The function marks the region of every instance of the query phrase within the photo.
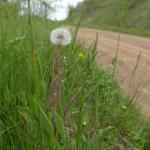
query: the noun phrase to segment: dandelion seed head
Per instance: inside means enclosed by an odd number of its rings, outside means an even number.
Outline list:
[[[69,45],[71,41],[71,36],[70,32],[66,29],[62,28],[57,28],[53,30],[50,35],[50,39],[53,44],[60,45]]]

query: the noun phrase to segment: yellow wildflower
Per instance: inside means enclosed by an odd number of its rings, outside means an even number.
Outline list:
[[[83,60],[84,58],[84,57],[83,53],[79,53],[79,58],[80,56]]]

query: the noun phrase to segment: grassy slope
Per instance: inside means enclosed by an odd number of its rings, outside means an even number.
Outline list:
[[[83,89],[76,98],[73,104],[68,110],[67,115],[79,110],[81,104],[84,104],[84,111],[81,123],[86,122],[86,127],[82,126],[82,134],[80,142],[80,150],[86,149],[87,150],[96,149],[95,147],[98,143],[101,149],[108,148],[112,150],[121,150],[127,148],[141,148],[142,144],[139,120],[139,110],[134,107],[129,107],[125,113],[123,113],[125,109],[123,106],[127,106],[131,99],[125,97],[123,90],[119,86],[117,80],[112,80],[112,68],[108,67],[106,71],[96,65],[94,53],[96,49],[96,45],[92,46],[88,50],[84,48],[84,44],[74,43],[72,42],[70,45],[62,48],[61,56],[66,58],[61,61],[68,64],[65,68],[61,78],[65,82],[61,82],[62,90],[61,94],[62,110],[63,112],[69,101],[80,87],[82,82],[86,82]],[[22,16],[22,18],[15,16],[15,18],[1,18],[0,43],[0,93],[0,150],[6,149],[27,150],[38,149],[40,139],[38,133],[39,129],[36,121],[34,121],[26,114],[19,111],[18,106],[23,106],[29,109],[33,113],[35,108],[33,106],[32,99],[37,100],[34,84],[34,75],[32,51],[29,28],[28,25],[28,19],[26,16]],[[45,107],[47,100],[46,96],[48,87],[52,72],[52,51],[53,47],[49,39],[49,34],[52,29],[61,26],[58,22],[52,22],[36,17],[32,17],[32,22],[34,43],[36,51],[36,58],[40,90],[39,94],[41,102],[41,109],[45,110]],[[62,140],[63,144],[60,148],[65,150],[69,147],[73,150],[77,149],[76,148],[77,135],[66,131]],[[65,123],[66,126],[75,131],[78,131],[78,114],[76,115],[70,115]],[[98,108],[97,117],[98,115],[98,124],[96,125],[95,111],[96,113],[95,107]],[[79,53],[84,53],[85,58],[81,60],[78,56]],[[56,64],[57,66],[58,47],[56,47]],[[98,137],[96,140],[95,136],[96,128],[98,129]],[[97,97],[98,105],[96,106],[96,94],[100,95]],[[45,141],[44,145],[46,150],[48,146]],[[48,133],[50,129],[45,127],[46,132]],[[19,40],[18,37],[24,37]],[[57,76],[57,67],[55,72]],[[99,92],[97,92],[97,87],[99,88]],[[51,122],[50,115],[49,116],[49,121]],[[57,139],[53,139],[57,142]],[[50,147],[49,150],[53,150]]]
[[[100,0],[102,1],[96,0],[88,0],[81,3],[74,9],[72,14],[71,17],[67,18],[68,23],[77,23],[79,19],[79,17],[83,12],[83,15],[82,26],[87,27],[102,29],[108,30],[121,31],[127,33],[138,34],[136,35],[150,36],[150,8],[150,1],[148,0],[127,0],[126,2],[124,18],[123,22],[121,24],[122,13],[123,1],[119,0]]]

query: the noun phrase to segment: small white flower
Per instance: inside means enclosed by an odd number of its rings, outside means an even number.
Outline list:
[[[66,57],[63,58],[66,59]]]
[[[64,82],[64,80],[61,81]]]
[[[69,70],[64,70],[67,72]]]
[[[81,124],[85,127],[86,126],[86,122],[84,122]]]
[[[85,109],[86,105],[85,102],[83,106]]]
[[[108,66],[113,68],[115,66],[112,65],[108,65]]]
[[[108,65],[108,66],[107,70],[110,71],[112,71],[114,67],[113,65]]]
[[[110,70],[114,68],[114,66],[112,65],[108,65],[108,69],[110,69]]]
[[[125,109],[127,109],[127,107],[125,106],[121,106]]]
[[[50,35],[50,39],[53,44],[60,45],[66,45],[70,44],[71,40],[71,36],[70,32],[66,29],[62,28],[57,28],[53,30]]]

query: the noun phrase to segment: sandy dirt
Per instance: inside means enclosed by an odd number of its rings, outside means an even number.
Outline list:
[[[139,96],[138,101],[141,107],[142,112],[146,117],[150,117],[150,80],[148,80],[150,77],[150,38],[142,37],[131,35],[121,33],[120,37],[120,41],[118,55],[118,59],[116,69],[116,76],[119,81],[124,80],[123,84],[121,86],[125,88],[126,92],[130,91],[129,90],[129,86],[132,73],[136,65],[138,56],[141,50],[141,56],[139,62],[138,68],[135,76],[133,81],[132,79],[132,87],[130,90],[131,92],[133,87],[135,93],[137,85],[139,85],[138,91],[142,90],[141,91],[140,98]],[[97,62],[99,66],[100,64],[102,68],[106,68],[109,64],[111,64],[114,57],[115,57],[118,43],[119,33],[117,32],[104,31],[95,29],[80,28],[77,35],[77,39],[81,42],[85,42],[85,46],[88,47],[90,46],[96,37],[96,33],[100,34],[99,35],[98,45],[97,46],[98,56],[104,54],[108,54],[97,59]],[[143,86],[145,83],[145,87],[141,90]],[[144,66],[145,68],[143,72],[143,70]],[[141,76],[142,73],[142,78]]]

